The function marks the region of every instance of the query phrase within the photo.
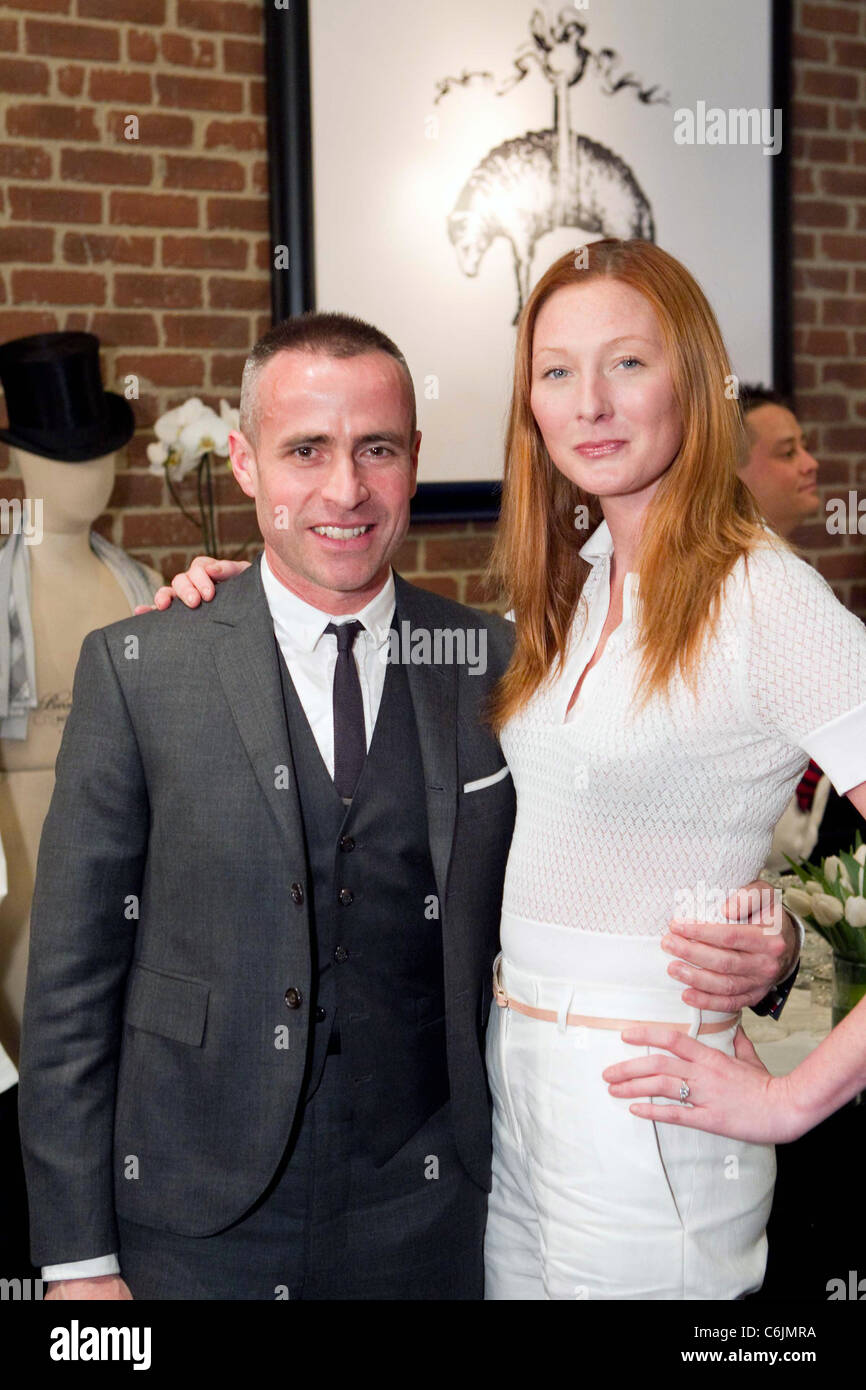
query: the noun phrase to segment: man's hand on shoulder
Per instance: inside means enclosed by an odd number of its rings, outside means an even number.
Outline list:
[[[74,1279],[67,1279],[49,1282],[43,1301],[54,1300],[70,1300],[75,1301],[94,1300],[133,1301],[133,1297],[125,1281],[116,1274]]]
[[[178,597],[190,608],[198,607],[202,599],[209,602],[215,594],[215,584],[239,574],[249,567],[251,562],[214,559],[208,556],[196,556],[187,571],[175,575],[170,586],[164,585],[156,591],[153,605],[138,605],[134,611],[136,615],[154,610],[163,611],[169,607],[174,597]]]

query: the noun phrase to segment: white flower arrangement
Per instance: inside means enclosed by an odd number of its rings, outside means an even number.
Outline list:
[[[778,881],[783,890],[783,903],[793,912],[811,922],[837,954],[852,960],[866,961],[866,847],[858,830],[854,845],[850,851],[825,857],[820,866],[805,862],[799,864],[786,855],[796,877],[787,874]]]
[[[196,397],[158,417],[154,427],[156,440],[147,446],[148,472],[165,477],[172,498],[184,516],[201,531],[204,552],[219,559],[219,553],[211,460],[213,455],[229,458],[229,431],[239,429],[239,411],[221,398],[219,414]],[[197,472],[198,517],[190,514],[174,487],[193,471]]]

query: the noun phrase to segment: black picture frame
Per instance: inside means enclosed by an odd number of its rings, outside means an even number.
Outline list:
[[[265,13],[266,71],[271,245],[288,247],[288,268],[271,271],[271,310],[273,323],[316,307],[314,240],[314,193],[312,171],[312,110],[310,76],[309,0],[290,0],[289,8],[278,8],[273,0],[263,0]],[[785,136],[771,169],[773,286],[772,295],[774,388],[789,396],[793,389],[791,235],[791,143],[787,130],[790,111],[792,0],[771,0],[771,106],[782,110]],[[494,520],[498,515],[502,480],[420,484],[412,504],[412,521]]]

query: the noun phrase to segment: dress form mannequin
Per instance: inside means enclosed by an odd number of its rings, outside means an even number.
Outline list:
[[[72,465],[12,447],[9,455],[21,473],[26,498],[42,500],[42,540],[28,547],[31,583],[31,617],[34,641],[37,707],[29,713],[26,739],[0,738],[0,838],[5,846],[9,879],[8,896],[0,908],[0,1042],[17,1058],[29,936],[28,926],[39,840],[53,789],[55,763],[71,701],[73,678],[83,638],[91,631],[129,615],[133,608],[113,573],[90,548],[91,523],[104,512],[114,484],[115,452]],[[163,582],[159,573],[146,570],[154,590]]]

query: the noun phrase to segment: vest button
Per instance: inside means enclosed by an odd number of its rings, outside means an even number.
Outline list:
[[[296,1009],[301,1006],[303,999],[301,991],[295,987],[290,987],[286,990],[284,998],[287,1007],[291,1009]]]
[[[291,896],[296,905],[301,905],[304,900],[304,894],[302,885],[299,883],[293,883],[291,886]]]
[[[355,842],[353,837],[346,835],[340,837],[339,843],[339,847],[342,852],[351,852],[355,847]]]
[[[351,905],[354,899],[353,891],[344,888],[340,890],[339,897],[339,901],[341,905],[346,906]]]
[[[337,963],[344,963],[349,957],[349,952],[344,946],[340,945],[334,950],[334,958]]]
[[[316,1022],[323,1022],[326,1016],[326,1011],[322,1006],[317,1006],[315,1013],[315,1018]]]

